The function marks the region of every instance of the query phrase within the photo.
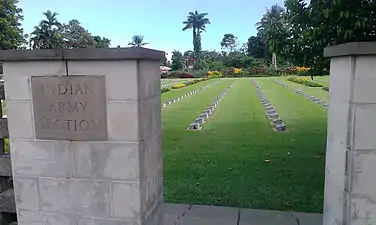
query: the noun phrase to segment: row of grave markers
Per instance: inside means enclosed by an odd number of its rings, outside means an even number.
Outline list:
[[[194,94],[212,85],[219,83],[222,80],[217,80],[217,81],[210,83],[200,87],[200,88],[194,90],[188,93],[174,99],[166,102],[162,104],[161,105],[162,108],[168,107],[167,106],[175,103],[188,97],[189,96]]]
[[[177,84],[180,84],[185,82],[191,79],[182,79],[180,80],[175,80],[162,84],[161,83],[161,88],[162,88],[170,86]]]
[[[280,86],[284,87],[285,88],[291,89],[293,91],[297,94],[303,97],[308,100],[320,105],[323,108],[327,110],[328,110],[328,103],[321,99],[311,95],[306,94],[302,91],[298,89],[290,88],[287,84],[281,83],[277,81],[273,80],[273,82]]]
[[[270,122],[273,128],[273,131],[279,132],[282,131],[287,131],[287,127],[278,114],[276,110],[265,96],[260,86],[254,81],[252,81],[252,83],[256,89],[257,93],[258,93],[259,99],[261,103],[264,107],[266,112],[266,115]]]
[[[219,97],[214,100],[210,106],[205,109],[204,109],[203,113],[202,113],[195,119],[193,123],[192,123],[188,126],[187,130],[201,130],[203,125],[207,122],[210,116],[212,116],[218,105],[223,98],[227,95],[228,91],[232,88],[235,81],[234,81],[224,90],[225,91],[221,93]]]

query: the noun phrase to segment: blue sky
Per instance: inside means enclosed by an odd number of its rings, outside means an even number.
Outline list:
[[[139,34],[144,35],[144,41],[150,43],[146,47],[165,51],[169,53],[175,49],[177,50],[184,51],[192,49],[192,30],[182,31],[183,26],[182,22],[186,19],[188,12],[196,10],[207,13],[212,25],[207,25],[207,32],[202,35],[202,45],[204,50],[216,50],[220,49],[220,41],[225,33],[231,33],[238,37],[240,43],[245,43],[250,36],[256,34],[255,24],[261,17],[265,10],[265,8],[275,4],[283,5],[283,0],[233,0],[229,1],[207,0],[146,0],[146,1],[124,0],[20,0],[19,6],[23,9],[24,13],[23,27],[26,33],[30,33],[33,29],[43,17],[42,12],[49,10],[59,13],[59,17],[60,22],[66,22],[72,19],[76,19],[80,21],[84,27],[90,31],[93,35],[105,36],[111,40],[111,45],[115,48],[118,44],[125,48],[134,34]]]

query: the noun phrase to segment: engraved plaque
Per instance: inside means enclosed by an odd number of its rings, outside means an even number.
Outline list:
[[[31,81],[35,127],[36,139],[72,140],[81,141],[98,141],[107,139],[106,99],[105,84],[105,76],[33,76]]]

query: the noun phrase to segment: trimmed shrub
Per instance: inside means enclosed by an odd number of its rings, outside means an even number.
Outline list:
[[[329,93],[329,87],[325,86],[321,88],[325,91],[328,91]]]
[[[311,87],[322,87],[324,86],[320,84],[315,82],[309,81],[310,82],[305,82],[304,85]]]
[[[311,87],[322,87],[324,86],[320,84],[312,81],[307,77],[291,76],[290,76],[286,79],[289,81],[294,82],[296,83],[305,85]]]
[[[161,91],[161,93],[164,93],[170,91],[170,89],[168,88],[162,88]]]
[[[181,71],[174,71],[170,73],[169,72],[168,77],[173,78],[194,78],[196,77],[192,74]]]

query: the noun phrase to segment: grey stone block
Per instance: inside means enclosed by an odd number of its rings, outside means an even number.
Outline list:
[[[271,106],[265,106],[265,110],[269,111],[270,110],[274,110],[275,111],[274,107],[270,105]]]
[[[38,179],[36,178],[24,178],[14,177],[13,179],[15,194],[15,200],[19,209],[28,210],[32,211],[39,210],[39,206],[40,206],[38,195],[39,195],[38,186]],[[2,198],[1,201],[5,201]]]
[[[119,180],[120,181],[132,181],[137,182],[139,179],[139,170],[137,169],[139,162],[139,144],[123,143],[106,143],[98,142],[94,143],[80,142],[72,143],[72,148],[76,149],[73,153],[74,157],[73,158],[75,174],[76,178],[89,179],[109,179],[113,181]],[[123,163],[125,159],[128,163]]]
[[[272,114],[267,114],[267,116],[271,119],[279,118],[279,115],[276,113],[270,113]]]
[[[103,217],[108,217],[110,214],[110,182],[104,182],[85,180],[58,179],[48,178],[40,178],[40,190],[41,204],[44,212],[57,213],[63,213],[70,214],[75,213]]]
[[[195,119],[194,123],[203,124],[206,122],[204,118],[199,118]]]
[[[282,124],[278,124],[275,126],[275,130],[278,131],[286,131],[287,130],[287,126],[283,123]]]
[[[322,214],[306,213],[292,212],[293,217],[297,219],[299,225],[322,225],[323,223],[323,216]]]
[[[164,214],[163,219],[163,225],[178,225],[179,223],[179,217],[176,215],[174,215]]]
[[[188,129],[195,130],[200,130],[201,129],[201,125],[198,123],[193,123],[189,125]]]
[[[273,109],[267,110],[266,111],[268,115],[276,113],[276,111],[273,107]]]
[[[163,206],[163,213],[166,215],[171,215],[182,216],[186,214],[190,208],[191,206],[187,204],[178,204],[164,203]]]
[[[95,218],[91,218],[80,216],[76,216],[75,219],[75,225],[137,225],[141,224],[137,221],[127,221],[115,219],[109,219]]]
[[[277,211],[265,210],[245,209],[241,209],[240,214],[240,216],[239,225],[297,225],[297,224],[296,220],[292,217],[291,213],[287,212]]]
[[[209,109],[207,109],[203,112],[209,115],[213,114],[211,113],[213,112]]]
[[[74,225],[74,220],[73,215],[55,214],[36,212],[26,211],[20,210],[18,213],[18,223],[21,224],[25,224],[40,225],[44,224],[59,225]]]
[[[272,124],[274,125],[283,124],[283,123],[282,119],[278,118],[274,118],[276,119],[272,119]]]
[[[239,209],[235,208],[220,207],[210,206],[198,206],[194,205],[185,215],[185,216],[180,219],[179,224],[184,225],[236,225],[238,217]]]
[[[209,118],[209,114],[207,113],[203,113],[198,117],[201,118],[205,119]]]
[[[15,213],[16,213],[16,205],[15,201],[14,190],[13,189],[9,189],[0,193],[0,212]],[[39,206],[34,206],[37,208],[32,208],[33,210],[37,210]],[[27,203],[23,205],[32,205]],[[20,208],[20,205],[17,206]]]
[[[12,148],[12,163],[13,171],[15,175],[25,176],[29,176],[56,177],[65,177],[67,178],[72,177],[73,171],[73,167],[71,157],[71,151],[69,147],[70,143],[61,141],[42,141],[20,140],[16,140],[11,142]]]

